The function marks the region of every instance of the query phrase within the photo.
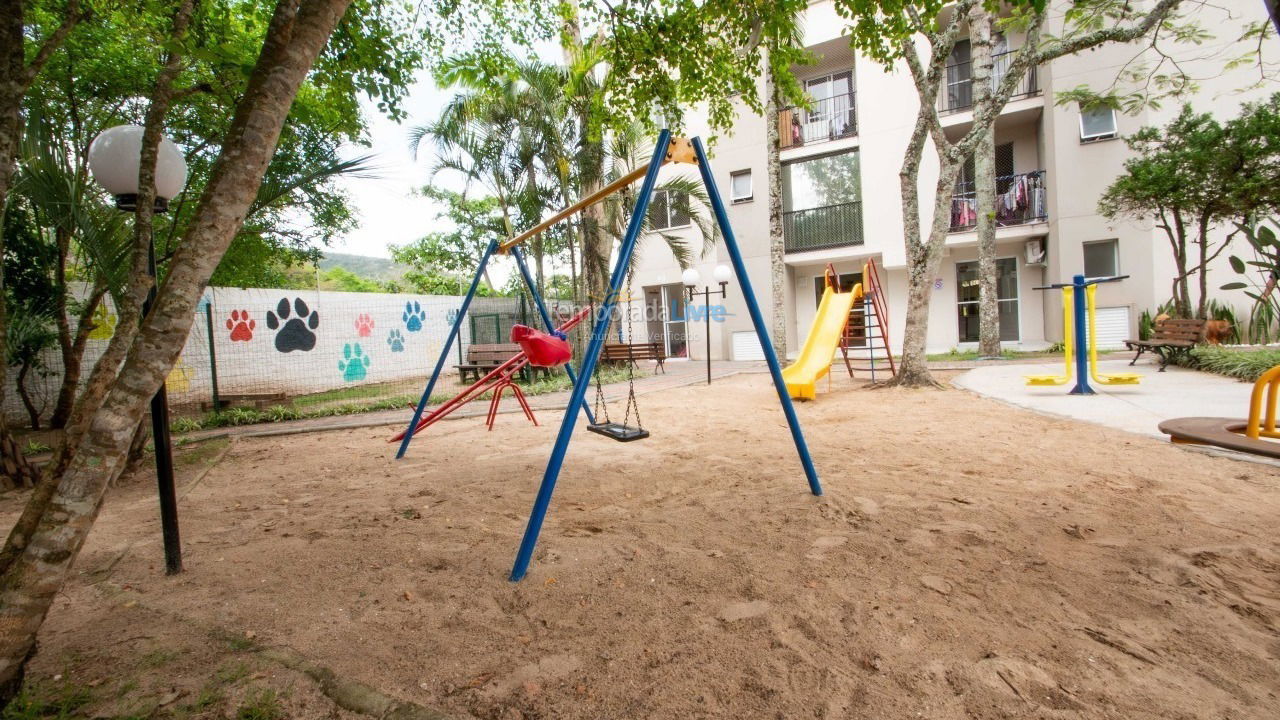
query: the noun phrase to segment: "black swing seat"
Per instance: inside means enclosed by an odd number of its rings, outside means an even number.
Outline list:
[[[612,422],[588,424],[587,429],[592,432],[620,442],[629,442],[648,438],[651,434],[645,429]]]

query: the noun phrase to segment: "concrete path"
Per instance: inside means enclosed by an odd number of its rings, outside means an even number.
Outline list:
[[[1074,383],[1060,386],[1026,386],[1024,376],[1031,374],[1062,374],[1062,361],[1035,364],[1001,365],[975,368],[952,380],[957,386],[1035,411],[1090,422],[1145,435],[1166,438],[1158,429],[1159,422],[1170,418],[1188,416],[1246,417],[1252,384],[1216,375],[1171,366],[1163,373],[1157,372],[1157,365],[1140,363],[1132,369],[1125,360],[1099,361],[1099,373],[1136,372],[1144,376],[1139,385],[1102,386],[1091,382],[1097,396],[1079,396],[1067,394]]]

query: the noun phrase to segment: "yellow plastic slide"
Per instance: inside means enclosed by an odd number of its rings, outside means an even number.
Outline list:
[[[783,378],[791,397],[795,399],[814,399],[816,395],[815,383],[830,371],[834,355],[839,345],[852,305],[863,297],[862,284],[857,284],[850,292],[838,293],[829,285],[825,290],[804,345],[796,362],[783,370]]]

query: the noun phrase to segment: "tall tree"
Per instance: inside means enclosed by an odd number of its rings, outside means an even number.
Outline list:
[[[781,105],[770,55],[766,53],[765,60],[764,85],[765,109],[767,189],[770,271],[772,309],[772,340],[776,357],[786,359],[786,337],[787,339],[785,240],[783,224],[783,201],[780,133],[778,117]]]
[[[992,358],[1001,356],[995,232],[996,226],[995,128],[994,123],[980,134],[973,153],[974,185],[977,219],[976,230],[979,254],[979,356]],[[975,105],[990,105],[994,91],[992,47],[993,13],[980,3],[969,9],[968,22],[970,31],[971,79]]]
[[[1176,313],[1182,317],[1208,317],[1208,265],[1230,246],[1231,235],[1221,231],[1220,224],[1231,223],[1251,241],[1257,237],[1251,232],[1259,218],[1280,210],[1280,93],[1263,102],[1246,104],[1238,117],[1221,124],[1209,113],[1198,113],[1185,104],[1177,117],[1165,127],[1145,127],[1125,140],[1136,156],[1125,162],[1125,172],[1106,189],[1099,203],[1099,211],[1108,218],[1127,218],[1153,221],[1169,241],[1176,272],[1170,287]],[[1192,292],[1192,279],[1196,281],[1197,293]]]
[[[885,64],[904,62],[910,72],[920,104],[899,175],[908,275],[908,301],[901,362],[894,383],[909,386],[936,386],[928,369],[926,356],[929,303],[949,228],[950,203],[961,164],[977,147],[1028,70],[1055,59],[1108,43],[1127,43],[1154,36],[1156,29],[1172,25],[1172,13],[1181,0],[1159,0],[1146,12],[1137,11],[1123,0],[1081,0],[1066,11],[1066,30],[1059,36],[1041,35],[1049,13],[1045,6],[1015,7],[1007,26],[1023,30],[1026,39],[984,102],[975,102],[970,130],[954,142],[947,138],[938,114],[937,101],[948,57],[966,29],[966,20],[973,8],[990,0],[960,0],[947,6],[944,14],[941,0],[919,0],[892,4],[837,4],[837,9],[853,20],[853,43],[874,59]],[[932,224],[927,233],[922,232],[919,202],[919,176],[923,152],[932,143],[938,162],[938,177],[934,189]],[[1183,37],[1201,37],[1184,26],[1177,26]]]
[[[173,261],[168,278],[130,347],[117,376],[98,408],[83,408],[87,422],[61,473],[48,484],[54,486],[41,521],[0,577],[0,687],[3,699],[11,698],[20,684],[26,662],[34,650],[36,634],[96,518],[105,489],[120,471],[136,426],[149,397],[159,388],[191,330],[197,299],[253,201],[296,92],[346,10],[350,0],[283,0],[273,12],[260,56],[217,163],[186,236]]]

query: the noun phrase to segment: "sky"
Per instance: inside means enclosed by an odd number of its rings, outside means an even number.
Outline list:
[[[459,191],[463,190],[463,180],[455,173],[441,173],[432,179],[431,168],[435,158],[434,150],[426,145],[415,161],[409,148],[408,135],[412,128],[437,118],[454,91],[437,88],[429,70],[420,70],[403,103],[408,118],[402,123],[396,123],[378,111],[375,103],[366,98],[360,103],[369,125],[370,147],[347,145],[340,151],[344,158],[373,153],[379,178],[343,178],[340,183],[350,195],[360,226],[331,246],[330,251],[390,258],[387,245],[400,245],[416,240],[434,229],[449,229],[449,225],[436,220],[435,215],[442,207],[414,193],[429,183]],[[559,62],[560,50],[555,42],[543,41],[534,46],[533,53],[548,62]],[[523,54],[520,48],[512,47],[512,53]]]
[[[375,104],[367,99],[362,102],[362,110],[369,121],[370,147],[348,145],[342,149],[343,157],[372,153],[378,178],[343,178],[339,184],[349,193],[360,226],[343,238],[335,241],[330,249],[336,252],[383,257],[390,257],[387,245],[402,245],[417,239],[430,232],[439,208],[436,204],[415,194],[417,190],[430,182],[434,152],[428,147],[414,159],[409,148],[408,135],[411,128],[436,119],[452,93],[437,88],[429,74],[423,71],[407,95],[403,104],[409,118],[403,123],[396,123],[378,111]],[[440,175],[436,182],[452,185],[451,180]]]

